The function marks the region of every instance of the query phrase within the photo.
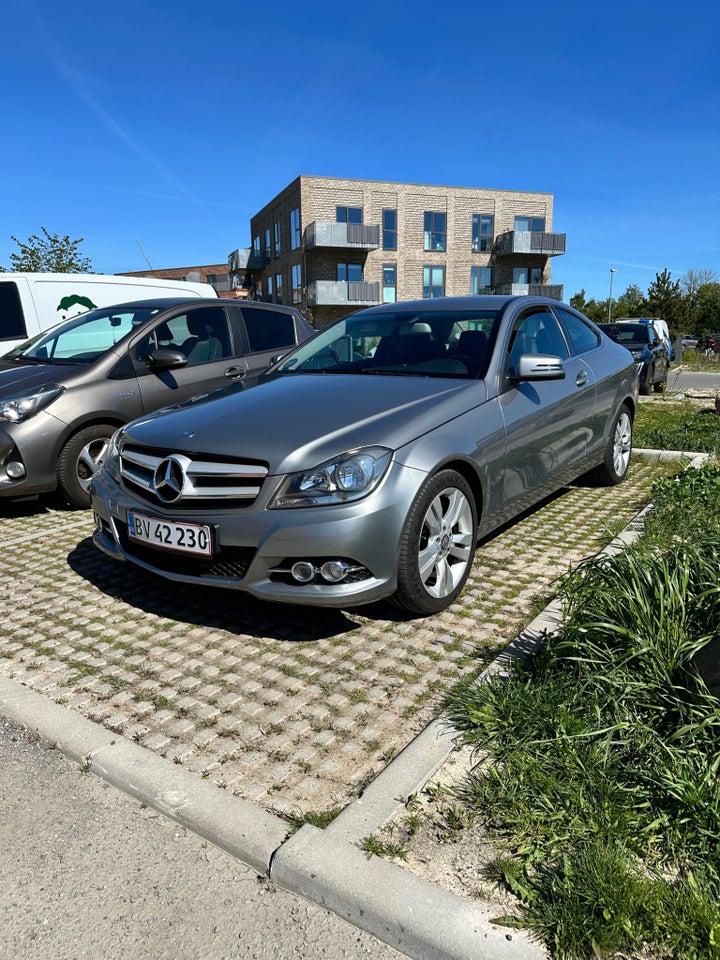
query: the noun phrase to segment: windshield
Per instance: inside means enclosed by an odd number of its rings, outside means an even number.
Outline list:
[[[427,376],[472,379],[484,376],[495,336],[497,311],[477,308],[464,311],[422,308],[416,312],[389,309],[370,313],[362,311],[334,323],[284,359],[272,372],[281,374],[310,373],[334,373]]]
[[[74,364],[81,363],[90,364],[112,347],[121,339],[158,312],[160,308],[155,306],[125,306],[97,309],[63,322],[9,351],[8,357],[45,363]]]
[[[622,325],[605,323],[606,324],[600,324],[600,328],[613,340],[618,343],[626,346],[630,344],[639,345],[643,345],[648,343],[650,338],[648,325],[640,324],[623,323]]]

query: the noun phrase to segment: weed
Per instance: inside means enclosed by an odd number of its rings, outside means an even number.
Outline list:
[[[369,856],[375,856],[403,860],[407,859],[408,850],[397,844],[390,841],[384,841],[372,834],[361,841],[360,848]]]

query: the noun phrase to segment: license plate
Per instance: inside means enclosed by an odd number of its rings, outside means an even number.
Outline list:
[[[167,521],[128,511],[127,518],[128,534],[131,539],[164,549],[180,552],[208,556],[212,555],[212,541],[210,528],[204,525]]]

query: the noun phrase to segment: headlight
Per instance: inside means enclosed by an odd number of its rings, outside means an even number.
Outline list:
[[[382,447],[368,447],[348,452],[310,470],[286,476],[271,503],[271,508],[340,504],[360,499],[370,493],[378,484],[386,471],[391,459],[392,451]]]
[[[9,398],[0,399],[0,420],[8,421],[13,423],[27,420],[46,407],[64,392],[65,388],[57,384],[51,384],[25,391]]]

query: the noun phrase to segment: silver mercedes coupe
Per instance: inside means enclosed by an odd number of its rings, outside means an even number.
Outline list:
[[[172,580],[235,589],[267,601],[349,608],[388,597],[407,614],[425,617],[454,603],[469,576],[477,540],[576,478],[609,486],[623,481],[629,466],[639,381],[631,353],[605,336],[591,321],[564,303],[537,297],[480,296],[388,304],[358,311],[321,330],[269,369],[255,388],[219,391],[134,421],[116,432],[89,489],[96,520],[95,544],[107,554]]]

